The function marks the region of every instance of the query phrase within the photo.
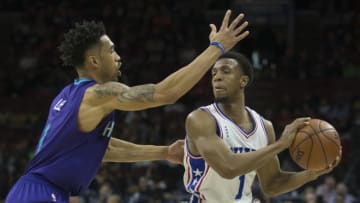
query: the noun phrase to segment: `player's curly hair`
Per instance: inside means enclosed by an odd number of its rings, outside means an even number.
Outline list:
[[[248,86],[253,82],[254,76],[254,72],[253,67],[251,63],[248,58],[244,55],[240,53],[232,51],[230,51],[220,56],[219,59],[224,58],[231,58],[237,61],[242,69],[245,75],[246,75],[249,77],[249,81],[247,85]]]
[[[102,22],[88,21],[84,21],[81,23],[76,23],[74,28],[70,29],[67,33],[64,34],[64,39],[59,47],[59,51],[61,52],[61,58],[63,62],[63,65],[76,67],[84,63],[85,52],[91,47],[98,43],[100,39],[105,33],[105,27]]]

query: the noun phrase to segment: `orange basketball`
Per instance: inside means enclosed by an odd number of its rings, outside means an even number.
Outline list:
[[[332,163],[335,161],[337,156],[340,156],[340,150],[341,144],[339,136],[336,130],[332,125],[327,122],[323,120],[315,119],[311,119],[308,125],[300,129],[296,135],[293,142],[289,148],[290,154],[292,158],[298,165],[304,169],[317,170],[325,169]]]

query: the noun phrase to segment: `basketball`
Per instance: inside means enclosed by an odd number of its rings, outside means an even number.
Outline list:
[[[339,136],[336,130],[332,125],[327,122],[323,120],[315,119],[310,119],[309,124],[299,130],[296,135],[293,142],[289,148],[289,151],[292,158],[300,167],[304,169],[317,170],[321,170],[326,168],[335,161],[337,156],[340,156],[340,152],[341,144]]]

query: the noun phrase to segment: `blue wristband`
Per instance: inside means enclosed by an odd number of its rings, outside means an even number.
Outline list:
[[[212,45],[213,45],[221,49],[222,54],[226,53],[225,52],[225,48],[224,47],[220,42],[216,41],[213,41],[209,44]]]

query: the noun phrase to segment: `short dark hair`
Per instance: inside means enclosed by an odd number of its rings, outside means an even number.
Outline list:
[[[75,27],[71,29],[66,33],[64,35],[64,39],[59,47],[59,51],[61,52],[61,58],[65,66],[71,66],[75,67],[84,63],[85,52],[91,47],[98,43],[100,39],[105,33],[105,27],[102,22],[88,21],[84,21],[81,23],[75,23]]]
[[[241,67],[245,75],[246,75],[249,77],[249,81],[247,85],[248,86],[252,83],[254,76],[254,72],[253,67],[249,59],[244,55],[240,53],[231,51],[232,52],[228,52],[219,57],[219,59],[225,58],[229,58],[233,59],[237,61]]]

